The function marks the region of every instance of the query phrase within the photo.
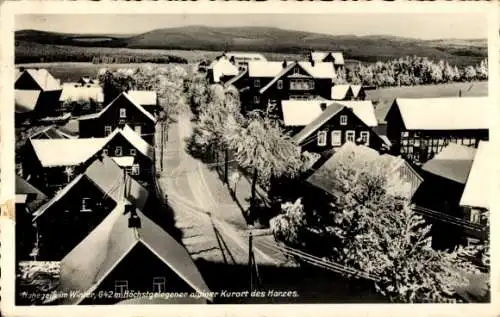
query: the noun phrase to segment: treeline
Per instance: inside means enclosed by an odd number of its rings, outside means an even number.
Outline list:
[[[110,63],[175,63],[186,64],[187,60],[182,57],[169,54],[139,50],[122,49],[101,47],[87,47],[48,45],[29,42],[18,41],[15,47],[15,64],[28,63],[68,62]]]
[[[365,64],[359,63],[346,65],[344,70],[338,72],[338,76],[337,83],[342,83],[361,84],[369,86],[383,87],[392,86],[406,86],[432,84],[469,81],[488,80],[488,64],[487,59],[482,60],[478,65],[461,67],[453,66],[442,60],[436,62],[426,58],[413,56],[384,62],[379,61],[373,64]]]

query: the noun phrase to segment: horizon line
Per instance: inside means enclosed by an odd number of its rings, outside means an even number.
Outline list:
[[[220,26],[222,27],[203,25],[192,24],[190,25],[169,27],[155,28],[147,30],[147,31],[131,33],[126,32],[122,33],[118,32],[92,32],[88,33],[82,32],[75,33],[50,30],[39,28],[36,29],[32,28],[25,28],[15,29],[14,32],[25,31],[39,31],[51,33],[55,33],[69,35],[123,35],[136,36],[158,30],[177,29],[193,27],[202,27],[212,29],[250,28],[257,29],[273,29],[299,32],[324,35],[335,37],[350,37],[367,38],[379,36],[426,41],[453,40],[471,41],[472,40],[488,40],[488,37],[482,38],[481,37],[475,38],[462,38],[452,37],[446,38],[424,39],[419,37],[394,35],[381,33],[379,34],[366,35],[344,34],[331,34],[319,32],[309,31],[268,26],[250,26],[246,25],[236,26]]]

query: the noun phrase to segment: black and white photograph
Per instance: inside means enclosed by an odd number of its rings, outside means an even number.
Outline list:
[[[13,139],[7,140],[12,148],[10,185],[15,198],[14,250],[1,249],[14,257],[12,277],[14,305],[24,307],[193,304],[392,304],[492,303],[490,267],[490,213],[497,190],[494,138],[498,102],[490,90],[491,72],[489,50],[491,13],[497,6],[485,10],[428,12],[306,12],[210,13],[128,12],[16,13],[13,17],[12,76],[1,84],[13,91],[8,112],[2,107],[2,122],[11,121]],[[5,162],[2,166],[2,187],[6,181]]]

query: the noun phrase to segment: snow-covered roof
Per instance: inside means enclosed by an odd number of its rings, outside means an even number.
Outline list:
[[[52,76],[52,74],[45,69],[27,69],[23,72],[30,75],[40,87],[43,91],[48,91],[59,90],[61,89],[60,82]],[[19,76],[17,79],[21,78]]]
[[[93,100],[101,104],[104,100],[104,95],[101,86],[89,86],[91,87],[83,86],[79,86],[72,83],[64,83],[62,86],[62,92],[59,100],[63,102],[66,101],[84,101]]]
[[[151,120],[151,121],[156,122],[155,118],[151,113],[144,109],[144,107],[129,97],[127,93],[123,92],[112,101],[104,108],[100,111],[100,112],[83,116],[80,117],[79,120],[90,120],[98,118],[107,111],[113,106],[115,102],[121,98],[125,98],[125,99],[139,110],[147,117]]]
[[[133,165],[134,163],[134,157],[132,156],[122,156],[120,157],[111,157],[115,163],[121,167],[129,167]]]
[[[155,91],[137,90],[131,90],[127,92],[128,96],[135,102],[143,106],[156,105],[157,103],[157,94]]]
[[[494,152],[494,147],[487,141],[481,141],[478,146],[472,165],[464,190],[460,202],[460,206],[475,207],[489,209],[490,205],[488,185],[488,181],[492,176],[492,167],[494,166],[493,161],[496,156]]]
[[[34,111],[36,106],[38,102],[41,91],[37,90],[15,90],[15,111],[18,113],[22,113]]]
[[[218,82],[220,82],[220,78],[223,76],[235,76],[239,74],[239,68],[231,63],[228,58],[221,58],[217,60],[215,60],[210,64],[209,68],[212,69],[213,81],[217,83]]]
[[[235,60],[253,61],[265,61],[267,60],[264,56],[263,54],[251,52],[226,52],[225,54],[227,58],[235,57]]]
[[[311,53],[311,58],[316,61],[323,61],[329,54],[333,57],[335,66],[336,65],[342,65],[344,64],[344,60],[343,53],[341,52],[332,52],[318,51],[314,51],[312,52]]]
[[[349,85],[341,84],[339,85],[334,85],[331,89],[331,99],[334,100],[342,100],[346,98],[350,90],[354,96],[354,94],[351,89],[351,86]]]
[[[413,99],[405,98],[396,98],[392,106],[398,108],[405,126],[409,130],[464,130],[489,129],[490,125],[490,108],[492,101],[487,97],[447,97],[445,98],[418,98]]]
[[[285,126],[303,126],[307,125],[320,116],[322,113],[321,105],[326,103],[327,107],[333,104],[341,105],[352,109],[355,115],[359,117],[367,126],[372,127],[378,126],[374,111],[374,107],[371,101],[368,100],[364,101],[342,101],[320,100],[284,100],[281,102],[282,106],[283,118]]]

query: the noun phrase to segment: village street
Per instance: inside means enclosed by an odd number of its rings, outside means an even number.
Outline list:
[[[168,202],[174,211],[175,217],[175,226],[183,232],[183,243],[195,260],[200,258],[212,262],[223,262],[227,264],[247,264],[249,251],[247,225],[240,208],[232,199],[227,188],[218,177],[215,171],[209,169],[206,165],[192,157],[186,152],[185,141],[192,131],[192,122],[187,114],[183,114],[178,117],[177,122],[169,125],[168,132],[168,141],[165,136],[164,161],[163,171],[158,178],[158,183],[162,190],[168,197]],[[267,247],[267,240],[273,239],[270,234],[254,237],[253,250],[256,264],[261,264],[279,266],[284,265],[287,259],[277,251]],[[157,128],[157,161],[161,159],[160,147],[161,141],[161,127]]]

